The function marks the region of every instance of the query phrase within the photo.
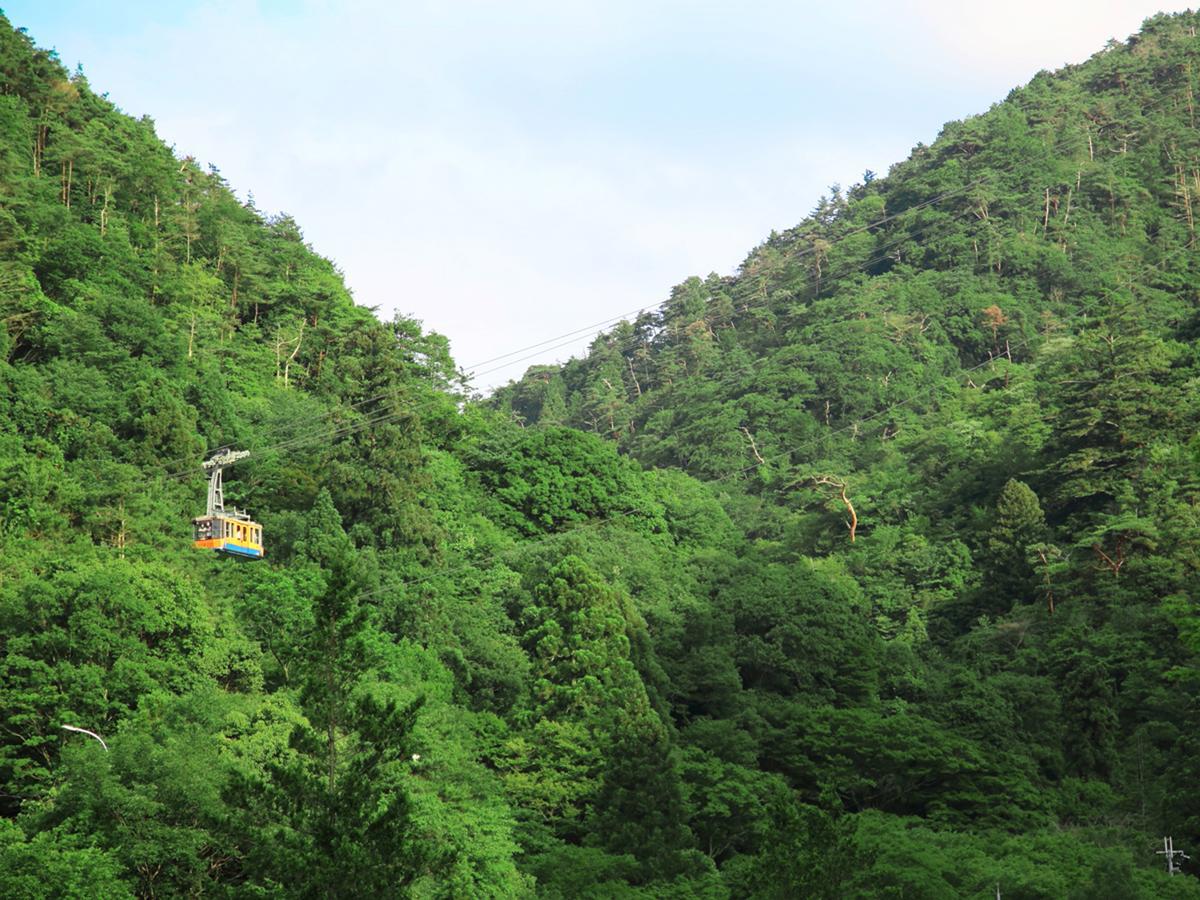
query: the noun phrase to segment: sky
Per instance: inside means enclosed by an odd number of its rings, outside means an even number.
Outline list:
[[[1148,15],[1186,7],[1132,0],[1010,0],[1004,4],[937,0],[869,0],[713,3],[702,0],[392,0],[119,0],[0,0],[6,16],[73,69],[80,63],[92,86],[133,116],[149,115],[176,152],[216,166],[243,200],[252,195],[260,211],[294,215],[312,246],[340,267],[357,301],[386,318],[402,313],[449,337],[453,354],[482,391],[519,376],[528,365],[560,361],[587,348],[589,332],[566,342],[548,340],[665,300],[672,286],[692,275],[729,274],[771,232],[799,223],[834,183],[848,186],[903,159],[918,142],[931,143],[944,123],[984,111],[1041,70],[1085,60],[1113,38],[1124,40]],[[490,364],[478,364],[546,340],[548,345]]]

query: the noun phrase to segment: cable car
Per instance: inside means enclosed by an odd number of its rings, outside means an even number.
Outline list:
[[[209,483],[206,515],[193,519],[193,546],[199,549],[210,549],[216,552],[249,559],[261,559],[264,555],[262,526],[252,520],[246,512],[234,508],[226,509],[223,498],[223,483],[222,472],[225,467],[249,455],[248,451],[222,449],[201,465],[210,476]]]

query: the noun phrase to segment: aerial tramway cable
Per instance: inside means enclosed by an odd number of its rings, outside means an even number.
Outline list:
[[[412,587],[433,579],[467,568],[477,568],[492,562],[502,562],[511,551],[492,554],[434,571],[422,576],[391,583],[374,590],[360,593],[355,599],[362,600],[377,598],[387,591]],[[938,384],[915,391],[904,399],[871,414],[842,425],[810,440],[810,444],[814,446],[904,407],[923,396],[935,394],[944,386]],[[565,531],[546,535],[521,544],[522,551],[532,544],[540,544],[588,529],[601,527],[641,513],[641,510],[628,510],[589,521]],[[709,483],[717,483],[737,478],[774,461],[789,465],[796,452],[793,447],[786,458],[765,458],[760,462],[755,462],[727,475],[712,479]],[[995,365],[997,361],[993,357],[957,373],[954,380],[959,388],[966,387],[965,383],[958,383],[959,379]],[[1144,270],[1164,272],[1166,262],[1190,250],[1185,246],[1164,256],[1157,264],[1148,267]],[[1106,290],[1092,302],[1080,308],[1085,313],[1092,311],[1102,302],[1111,298],[1116,288]],[[1032,336],[1012,345],[1011,350],[1023,349],[1033,343],[1036,337]]]
[[[211,474],[207,515],[193,520],[194,547],[245,558],[262,559],[264,555],[263,527],[236,510],[231,518],[214,509],[214,497],[221,498],[221,470],[234,461],[251,456],[250,451],[223,449],[202,465]],[[314,429],[305,434],[256,450],[255,455],[286,451],[319,438],[328,442],[399,419],[420,415],[419,407],[387,411],[332,431]],[[966,213],[961,211],[947,222],[928,224],[920,228],[907,230],[875,250],[886,250],[867,260],[849,261],[841,274],[869,269],[878,262],[890,258],[893,248],[914,241],[917,234],[941,224],[947,230]],[[961,193],[964,187],[905,209],[904,214],[916,209],[924,209],[952,194]],[[362,407],[368,402],[395,395],[406,388],[399,387],[375,397],[360,401],[352,406]],[[831,241],[828,247],[871,226],[869,222]],[[486,374],[525,361],[527,356],[479,373]],[[725,318],[733,319],[738,311],[744,314],[758,304],[748,303]],[[524,351],[518,350],[492,359],[498,361]],[[836,284],[839,275],[828,273],[827,282]],[[183,477],[192,473],[186,470],[167,478]],[[558,339],[553,338],[526,348],[541,346]],[[821,294],[820,280],[816,280],[816,298]],[[902,213],[897,213],[884,218],[895,221]],[[579,335],[584,328],[568,334]],[[346,407],[331,411],[334,415]],[[430,407],[436,401],[428,401]]]
[[[574,343],[582,336],[601,334],[606,327],[642,313],[664,307],[671,302],[669,298],[661,303],[644,306],[593,325],[574,330],[473,364],[467,371],[474,377],[489,374],[534,358],[549,350],[561,349]],[[825,252],[849,237],[880,227],[911,213],[929,208],[951,197],[960,195],[990,182],[1006,170],[999,170],[956,188],[949,189],[918,203],[859,226],[830,240]],[[253,450],[253,455],[261,455],[283,447],[289,449],[312,440],[343,436],[365,427],[370,427],[403,417],[405,413],[398,413],[336,430],[332,433],[313,430],[310,437],[300,436]],[[333,409],[317,417],[318,422],[398,394],[406,388],[393,388],[379,394]],[[1025,114],[1041,108],[1038,103],[1032,101],[1025,105],[1000,103],[971,119],[977,119],[999,110],[1009,110]],[[536,348],[543,348],[538,353],[480,371],[472,371],[477,367],[508,359]],[[837,275],[828,277],[833,281],[851,271],[857,271],[882,260],[878,258],[872,261],[854,263]],[[1172,96],[1165,91],[1160,100],[1141,109],[1142,114],[1172,101]],[[788,260],[800,259],[817,252],[814,245],[789,254]],[[190,477],[195,473],[190,468],[161,476],[168,480]],[[1066,135],[1053,143],[1050,152],[1078,139],[1078,135]],[[897,244],[911,240],[915,234],[939,223],[931,223],[923,228],[900,235]],[[416,415],[423,406],[418,406],[409,412]],[[758,307],[747,305],[742,312]]]
[[[471,376],[479,377],[529,360],[546,352],[573,344],[582,336],[590,334],[599,335],[609,326],[635,315],[640,316],[649,310],[662,308],[672,301],[668,300],[636,310],[499,355],[475,364]],[[332,440],[402,418],[419,415],[423,407],[431,408],[436,401],[431,400],[412,408],[391,411],[346,425],[331,432],[314,429],[305,434],[252,451],[256,456],[274,451],[281,452],[320,439]],[[994,172],[984,177],[939,194],[922,202],[856,227],[827,241],[823,249],[824,254],[846,239],[894,221],[904,216],[930,208],[948,198],[964,194],[995,179],[1001,172]],[[822,435],[822,440],[828,441],[835,435],[867,423],[904,406],[927,393],[928,389],[915,392],[904,400]],[[895,248],[915,240],[917,234],[928,231],[936,225],[945,225],[947,234],[952,224],[972,210],[968,207],[944,222],[932,222],[921,227],[900,232],[886,247]],[[848,261],[842,272],[826,274],[827,283],[835,285],[847,274],[869,270],[873,265],[890,257],[891,252],[883,252],[868,260]],[[407,389],[405,385],[333,410],[319,418],[325,419],[398,394]],[[737,472],[714,480],[720,481],[739,476],[769,463],[755,448],[756,461]],[[786,258],[789,263],[818,251],[815,241],[812,246],[790,254]],[[975,371],[994,364],[995,360],[990,359],[959,373],[956,377],[968,376]],[[823,293],[819,269],[812,274],[816,284],[815,300]],[[745,314],[759,304],[748,303],[727,317],[732,320],[738,312]],[[629,511],[587,524],[602,524],[633,513]],[[432,578],[440,572],[397,586],[402,587]],[[510,360],[481,372],[477,367],[503,361]],[[538,348],[538,353],[516,359],[511,358]],[[191,473],[186,471],[163,477],[170,478],[183,477]],[[1015,349],[1029,345],[1031,337],[1016,344]],[[772,302],[764,296],[763,306],[769,308]],[[796,454],[789,450],[787,462]],[[935,393],[941,386],[935,385],[931,390]],[[1071,138],[1064,137],[1059,143],[1064,143]],[[1166,257],[1173,259],[1177,252]],[[922,242],[930,240],[928,234]],[[261,545],[257,553],[261,557]]]
[[[415,407],[388,412],[381,415],[345,425],[331,431],[313,428],[304,434],[251,450],[253,457],[287,450],[319,440],[328,441],[398,419],[419,414],[423,409],[432,408],[435,402],[426,402]],[[915,240],[915,236],[938,226],[948,230],[954,222],[968,214],[971,210],[962,210],[947,221],[929,223],[919,228],[905,232],[881,246],[886,250],[866,260],[849,261],[841,270],[825,275],[830,287],[822,287],[822,294],[845,276],[890,259],[895,248]],[[335,415],[355,410],[370,403],[390,398],[406,390],[406,386],[394,388],[334,409],[319,417],[318,421],[330,418]],[[735,311],[732,315],[713,320],[710,324],[721,324],[755,309],[768,307],[770,303],[752,302]],[[477,377],[499,371],[541,355],[544,351],[473,373]],[[972,187],[973,185],[944,194],[902,212],[890,215],[886,219],[891,221],[917,208],[926,209],[934,202]],[[501,360],[526,350],[559,341],[564,335],[560,335],[492,359]],[[589,331],[580,328],[565,342],[546,349],[551,350],[571,345]],[[169,480],[194,476],[193,470],[189,468],[162,476]],[[863,226],[828,242],[831,247],[868,227]],[[643,313],[666,305],[669,300],[655,305],[642,307],[635,313]],[[624,321],[629,315],[623,315],[603,323]],[[604,332],[602,328],[591,333],[598,336]],[[875,225],[885,220],[881,219],[869,225]]]
[[[562,349],[575,343],[583,336],[602,334],[606,327],[642,313],[663,308],[671,302],[670,298],[660,303],[641,307],[592,325],[559,335],[476,363],[467,369],[472,377],[487,375],[535,358],[550,350]],[[434,405],[433,400],[404,411],[396,411],[342,426],[331,432],[314,427],[307,433],[251,451],[256,456],[297,447],[313,441],[332,440],[418,413]],[[856,227],[829,240],[824,253],[853,236],[887,224],[912,213],[928,209],[949,198],[961,195],[995,180],[1005,170],[1000,170],[938,194],[921,202]],[[315,419],[322,421],[404,392],[407,387],[397,387],[330,410]],[[831,286],[847,274],[865,269],[890,257],[885,251],[866,261],[851,261],[840,271],[826,276]],[[900,233],[888,246],[895,247],[915,239],[916,235],[940,225],[950,226],[953,221],[970,213],[969,208],[961,211],[948,222],[931,222],[921,227]],[[811,246],[788,254],[787,261],[794,261],[814,254],[818,248]],[[770,307],[770,301],[751,303],[734,312],[744,314],[752,309]],[[191,468],[162,476],[166,479],[186,478],[193,474]],[[1068,135],[1055,142],[1051,150],[1078,139],[1073,135]],[[1142,112],[1168,102],[1171,95],[1165,95],[1158,103],[1145,108]],[[503,360],[510,360],[482,371],[478,367]],[[537,348],[537,353],[515,359],[510,358]],[[1027,112],[1036,107],[1031,103],[1028,107],[1016,107],[1017,111]]]

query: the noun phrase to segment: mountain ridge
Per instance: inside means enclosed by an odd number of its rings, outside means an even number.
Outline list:
[[[953,124],[886,175],[825,197],[811,217],[756,246],[735,276],[685,280],[661,310],[598,337],[588,358],[532,371],[485,402],[473,402],[443,338],[402,317],[384,323],[353,303],[335,268],[306,245],[297,223],[239,202],[217,172],[181,158],[7,23],[0,23],[0,753],[0,877],[11,895],[246,896],[994,897],[1200,897],[1193,869],[1171,879],[1156,852],[1164,833],[1186,850],[1200,843],[1191,790],[1200,712],[1200,437],[1200,279],[1194,263],[1200,140],[1195,128],[1196,14],[1152,17],[1137,36],[1059,73],[1043,73],[984,115]],[[227,496],[264,525],[266,560],[241,564],[192,549],[188,523],[203,507],[202,459],[223,445],[252,452],[228,471]],[[107,748],[63,725],[96,731]]]

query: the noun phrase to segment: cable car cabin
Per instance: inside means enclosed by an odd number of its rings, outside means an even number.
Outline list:
[[[227,508],[224,503],[222,471],[226,467],[249,456],[249,452],[223,448],[202,464],[202,468],[209,476],[209,483],[206,514],[193,519],[194,537],[193,546],[199,549],[210,549],[224,554],[251,559],[261,559],[264,555],[262,526],[236,507]]]
[[[218,552],[246,558],[257,559],[263,558],[264,554],[261,525],[246,518],[235,518],[229,515],[213,515],[193,518],[194,538],[194,547],[201,549],[211,549]]]

